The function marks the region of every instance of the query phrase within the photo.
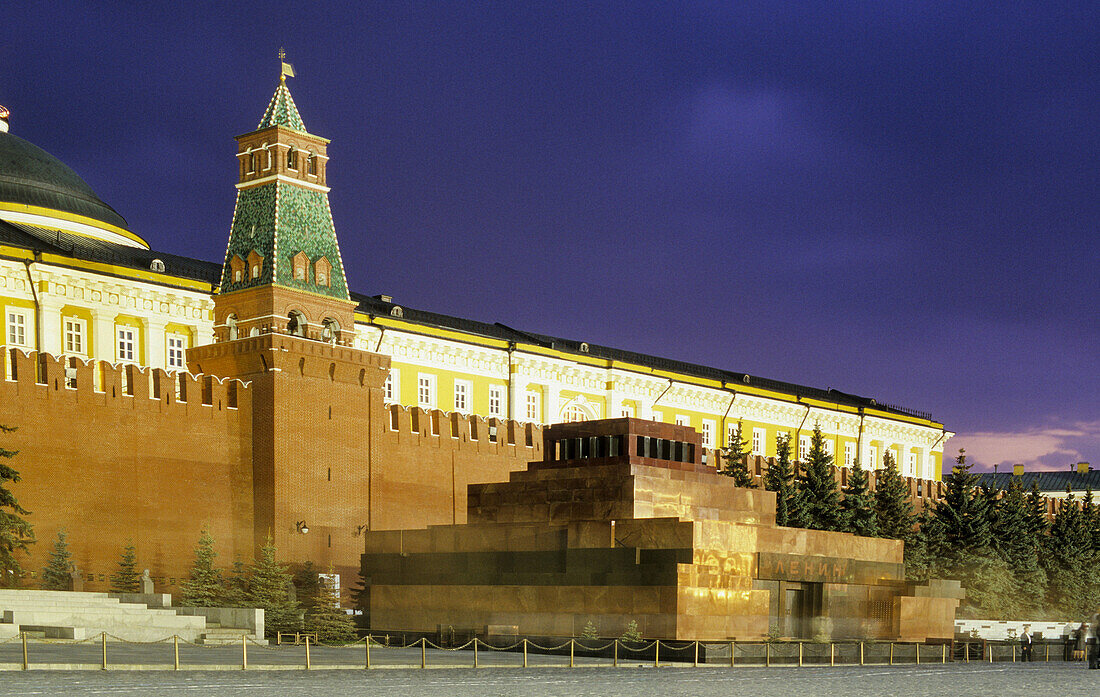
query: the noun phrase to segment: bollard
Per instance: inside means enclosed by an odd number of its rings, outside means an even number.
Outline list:
[[[22,670],[29,670],[28,654],[27,645],[27,634],[25,631],[21,633],[22,641]]]
[[[523,666],[524,668],[528,667],[528,641],[525,639],[523,639]]]
[[[988,656],[988,662],[993,664],[993,656],[992,645],[987,642],[984,642],[984,647],[986,648]]]
[[[659,639],[655,641],[655,655],[654,666],[655,668],[659,667],[659,649],[660,643]]]
[[[107,658],[106,637],[106,633],[101,631],[102,660],[101,663],[101,670],[107,670]]]
[[[968,641],[963,643],[965,658],[965,662],[968,663],[970,662],[969,655],[969,645]]]
[[[1049,662],[1049,648],[1050,648],[1049,644],[1046,644],[1045,651],[1045,662]]]
[[[694,643],[694,658],[693,667],[698,667],[699,663],[699,642],[696,640]]]
[[[242,670],[247,670],[247,635],[242,633]]]
[[[730,645],[730,666],[733,667],[735,666],[735,642],[731,640]]]
[[[864,652],[864,642],[860,641],[859,644],[859,663],[861,666],[865,665]]]
[[[767,642],[765,645],[766,650],[765,651],[765,667],[770,667],[770,653],[771,643]]]
[[[889,650],[889,665],[894,665],[894,643],[890,641]]]
[[[305,669],[310,671],[311,667],[309,637],[308,633],[305,637]]]
[[[1014,664],[1016,661],[1016,654],[1015,645],[1014,643],[1011,647],[1012,655],[1011,659]]]
[[[613,639],[613,667],[618,667],[618,639]]]
[[[369,633],[366,638],[365,647],[366,660],[365,663],[365,669],[369,670],[371,667],[370,651],[371,637]]]
[[[421,642],[421,667],[422,669],[426,668],[426,637],[422,637]]]
[[[803,668],[803,642],[799,641],[798,644],[798,666]]]
[[[174,644],[174,670],[180,670],[179,653],[179,636],[175,634],[173,638]]]
[[[915,664],[920,666],[920,645],[918,642],[914,642],[915,652]]]
[[[835,666],[835,644],[830,641],[830,666]]]
[[[947,645],[946,643],[942,645],[941,652],[941,662],[942,664],[946,664],[946,651]]]
[[[478,668],[478,638],[474,636],[473,643],[473,668],[476,669]]]

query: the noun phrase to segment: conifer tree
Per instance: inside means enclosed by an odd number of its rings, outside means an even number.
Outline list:
[[[32,525],[22,517],[30,513],[21,507],[13,493],[4,485],[8,482],[17,483],[21,479],[18,471],[4,462],[14,458],[17,452],[0,447],[0,588],[20,586],[23,570],[17,555],[26,552],[28,548],[35,540]],[[0,424],[0,434],[10,433],[17,429]]]
[[[869,479],[867,473],[857,461],[853,463],[844,492],[844,497],[842,505],[847,523],[847,531],[862,536],[869,537],[878,536],[878,528],[874,494],[869,490]]]
[[[46,590],[67,590],[71,589],[72,573],[75,569],[72,559],[72,555],[68,546],[66,532],[62,529],[57,532],[57,537],[48,559],[47,566],[43,569],[41,587]]]
[[[1038,611],[1042,603],[1047,582],[1046,575],[1039,562],[1039,541],[1029,532],[1028,503],[1018,478],[1013,477],[1003,495],[994,507],[991,522],[991,538],[994,550],[1006,563],[1018,582],[1018,595],[1025,600],[1021,609],[1028,611]]]
[[[880,537],[909,540],[912,534],[914,522],[912,503],[906,481],[899,475],[892,453],[888,449],[883,455],[883,467],[876,472],[875,501],[876,520]]]
[[[259,556],[252,566],[247,598],[251,606],[264,609],[265,613],[265,629],[268,636],[274,636],[278,631],[291,632],[299,630],[301,626],[301,615],[298,602],[291,598],[289,591],[292,577],[287,568],[276,561],[277,550],[269,534]]]
[[[777,453],[775,459],[769,467],[764,477],[765,490],[776,492],[776,521],[778,525],[787,526],[794,526],[802,521],[801,503],[794,482],[794,476],[790,456],[790,435],[785,433],[779,433],[776,439]]]
[[[620,642],[637,643],[643,641],[643,638],[639,627],[636,620],[631,620],[620,637]]]
[[[944,544],[944,536],[942,526],[932,513],[930,507],[925,507],[916,517],[917,527],[914,535],[904,546],[906,578],[911,581],[922,583],[932,578],[942,577],[940,554]]]
[[[306,631],[316,633],[319,642],[330,643],[346,643],[355,641],[356,633],[353,618],[340,607],[340,595],[330,579],[335,575],[330,565],[328,575],[319,575],[317,592],[306,602],[305,625]]]
[[[249,580],[246,567],[238,555],[230,568],[230,574],[225,580],[225,587],[220,602],[223,607],[248,607],[248,592]]]
[[[723,456],[725,463],[724,468],[720,469],[719,473],[734,478],[734,486],[750,488],[756,488],[757,486],[746,465],[747,449],[747,441],[743,438],[742,421],[738,420],[736,429],[732,434]]]
[[[1036,543],[1041,557],[1046,547],[1046,541],[1049,530],[1049,522],[1047,516],[1047,500],[1042,494],[1037,479],[1033,479],[1031,486],[1026,498],[1026,518],[1028,534]]]
[[[110,577],[110,593],[141,593],[140,573],[136,570],[136,550],[132,540],[128,540],[120,559],[116,573]]]
[[[224,585],[220,571],[216,569],[214,565],[217,554],[214,548],[214,539],[204,525],[198,543],[195,549],[195,559],[192,566],[189,579],[181,584],[182,596],[182,604],[187,606],[208,607],[218,606],[224,594]]]
[[[809,453],[800,480],[800,491],[805,509],[807,527],[813,529],[839,531],[847,529],[844,509],[841,504],[841,498],[837,483],[833,473],[833,456],[826,451],[824,438],[819,425],[815,424],[813,431]]]
[[[1049,606],[1068,616],[1087,616],[1096,610],[1088,606],[1089,575],[1094,571],[1091,567],[1091,546],[1082,513],[1072,494],[1068,494],[1060,503],[1049,531],[1050,540],[1043,561],[1048,578],[1047,599]]]

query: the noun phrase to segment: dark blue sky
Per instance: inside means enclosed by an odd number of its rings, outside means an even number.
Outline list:
[[[1100,84],[1099,3],[759,3],[689,3],[176,3],[8,3],[0,33],[0,102],[12,110],[12,130],[68,162],[157,249],[221,262],[233,207],[236,166],[232,136],[253,130],[277,83],[280,44],[299,72],[289,83],[308,129],[330,139],[332,205],[351,287],[412,306],[859,394],[933,412],[981,464],[1018,461],[1060,468],[1080,458],[1100,463]]]

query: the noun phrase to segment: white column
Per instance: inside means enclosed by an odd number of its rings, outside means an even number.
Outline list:
[[[146,365],[157,368],[166,368],[166,344],[165,329],[167,322],[157,318],[147,318],[142,320],[145,346]]]
[[[92,340],[92,353],[95,359],[102,360],[113,363],[117,361],[116,352],[115,313],[106,311],[94,311],[91,330]]]
[[[41,313],[39,318],[41,335],[41,346],[39,350],[57,356],[61,355],[64,351],[62,331],[61,304],[47,301],[43,295],[43,300],[40,304]]]

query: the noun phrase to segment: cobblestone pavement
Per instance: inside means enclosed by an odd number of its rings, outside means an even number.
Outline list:
[[[161,697],[216,695],[228,697],[262,695],[329,697],[368,694],[374,697],[492,697],[518,695],[538,697],[637,697],[641,696],[710,697],[809,697],[817,695],[866,697],[939,697],[943,695],[985,696],[1095,694],[1100,686],[1100,671],[1088,671],[1081,663],[971,664],[923,666],[807,667],[672,667],[656,669],[642,665],[617,669],[568,668],[412,670],[343,671],[161,672],[113,671],[21,671],[0,673],[0,695],[157,695]]]

